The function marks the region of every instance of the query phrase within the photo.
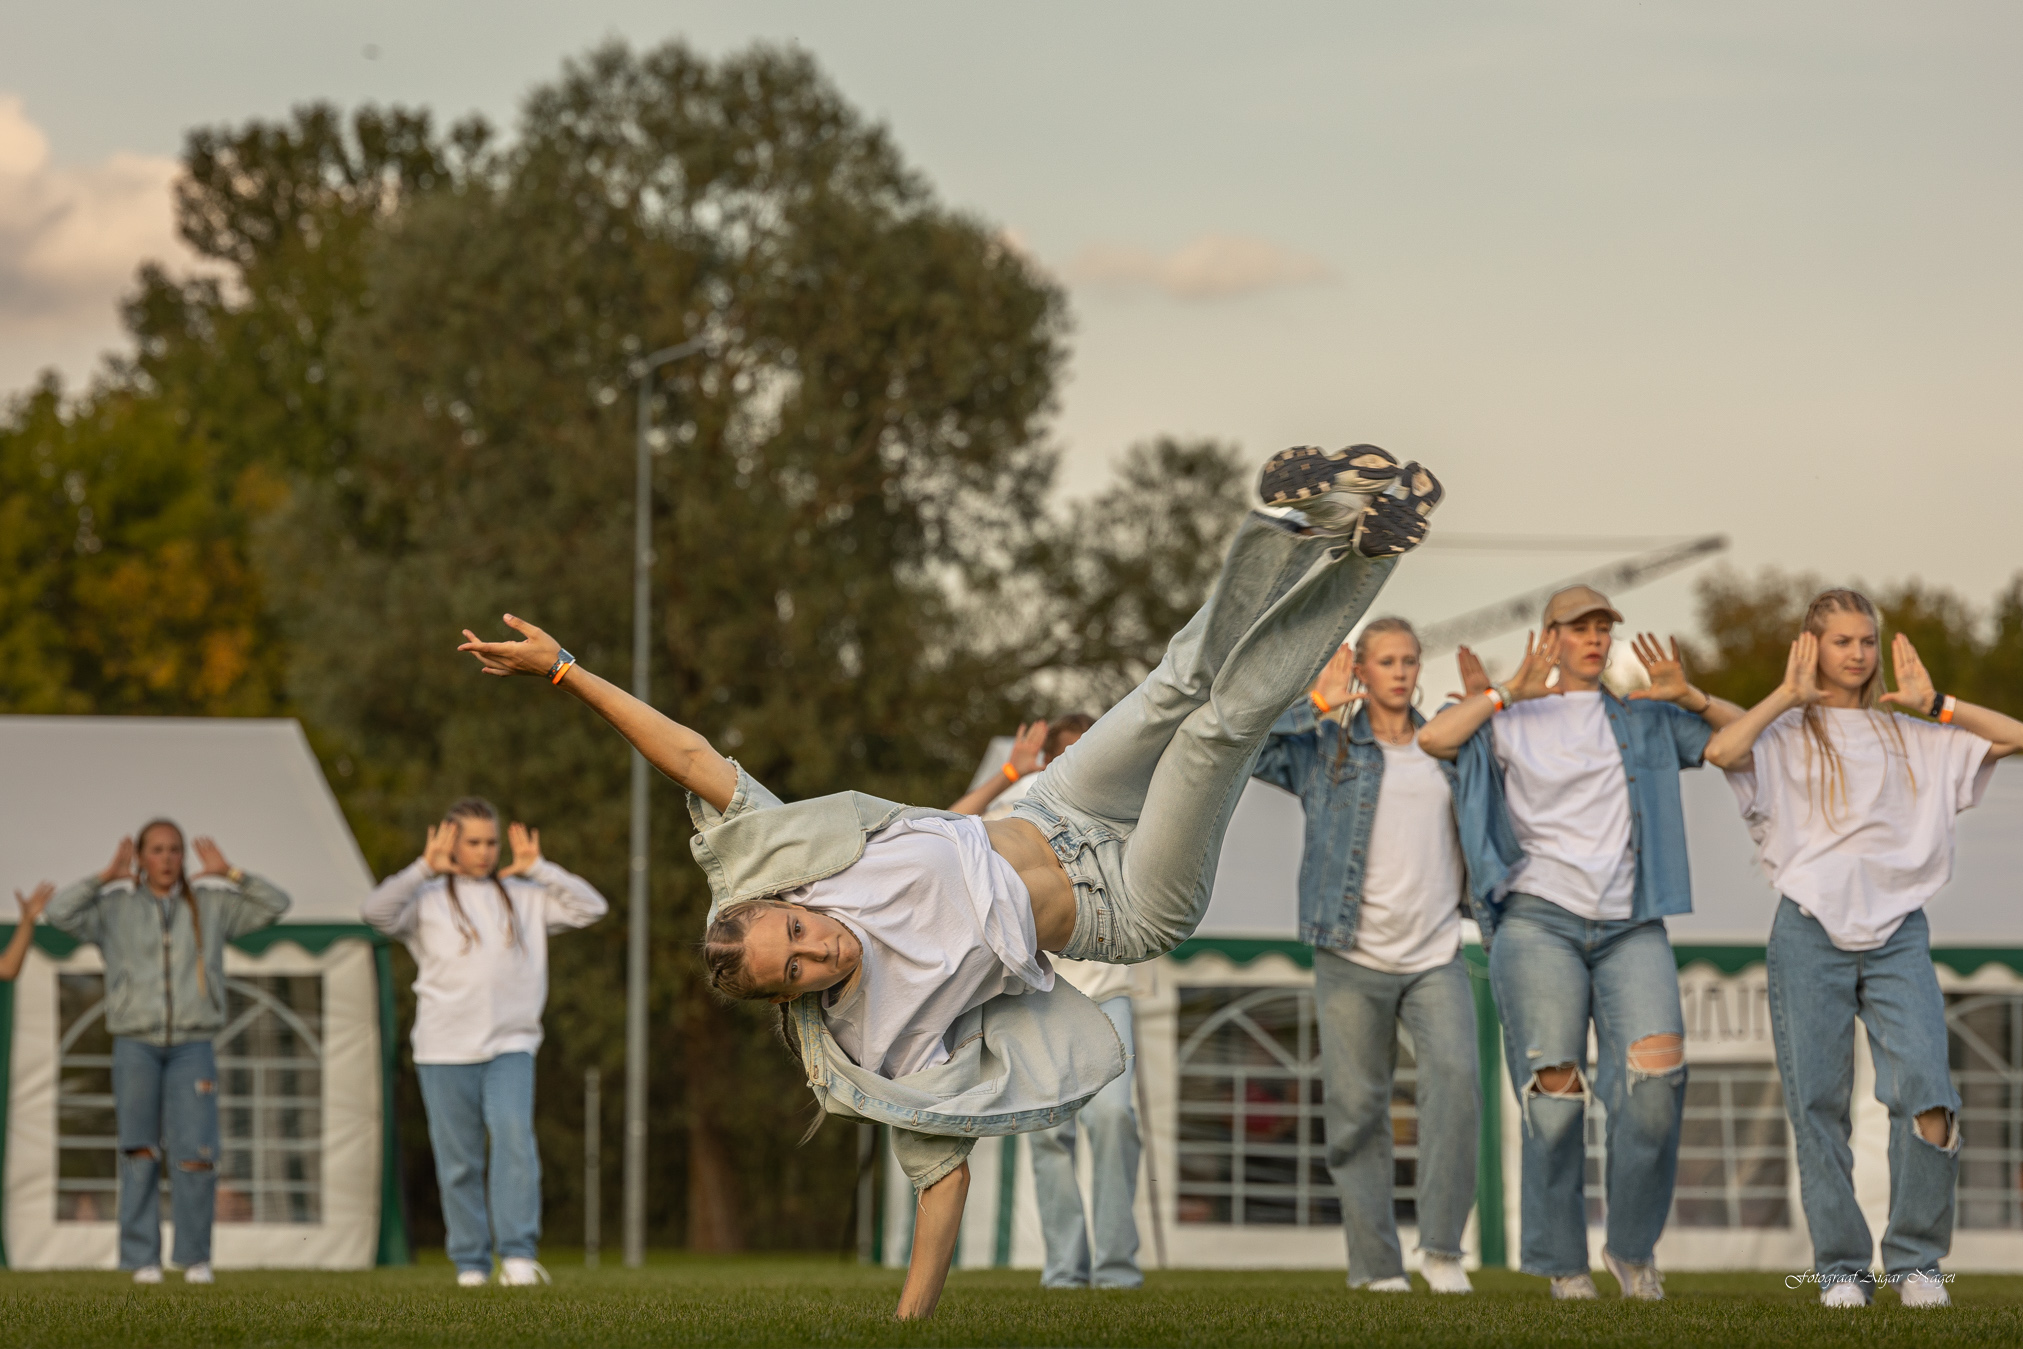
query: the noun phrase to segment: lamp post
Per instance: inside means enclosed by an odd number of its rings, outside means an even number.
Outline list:
[[[648,763],[636,749],[631,758],[628,956],[627,961],[625,1111],[623,1167],[623,1238],[625,1266],[638,1268],[644,1260],[648,1026]],[[698,338],[650,354],[637,363],[636,465],[632,692],[641,702],[650,702],[650,585],[653,556],[651,522],[651,450],[649,440],[653,378],[657,369],[704,349],[706,340]]]

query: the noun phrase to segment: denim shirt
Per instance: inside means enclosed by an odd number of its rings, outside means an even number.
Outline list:
[[[1384,771],[1384,755],[1371,730],[1366,709],[1358,708],[1345,731],[1338,721],[1316,717],[1311,701],[1304,697],[1275,723],[1253,770],[1253,777],[1296,794],[1305,809],[1305,830],[1299,882],[1300,941],[1341,952],[1352,949],[1359,922],[1363,882]],[[1451,789],[1457,776],[1453,763],[1439,763]],[[1412,726],[1423,726],[1424,718],[1411,709]]]
[[[979,1137],[1029,1132],[1062,1124],[1127,1066],[1127,1053],[1113,1025],[1098,1006],[1062,980],[1048,993],[1000,994],[957,1018],[944,1039],[951,1055],[945,1062],[895,1080],[855,1064],[836,1042],[821,1015],[819,995],[800,996],[790,1004],[789,1025],[811,1089],[826,1113],[893,1125],[895,1153],[917,1189],[925,1189],[961,1165]],[[895,821],[912,818],[963,818],[946,811],[906,806],[851,791],[785,805],[740,767],[734,795],[721,812],[689,793],[688,806],[697,831],[690,848],[712,885],[711,919],[724,906],[765,898],[836,874],[861,859],[868,838]]]
[[[1642,922],[1692,911],[1691,883],[1678,771],[1700,766],[1712,729],[1703,718],[1667,702],[1652,700],[1623,701],[1604,687],[1601,703],[1622,755],[1631,808],[1635,879],[1630,922]],[[1500,915],[1510,873],[1525,857],[1510,820],[1504,792],[1503,770],[1495,755],[1491,717],[1460,747],[1456,796],[1460,837],[1470,882],[1470,904],[1487,948]]]

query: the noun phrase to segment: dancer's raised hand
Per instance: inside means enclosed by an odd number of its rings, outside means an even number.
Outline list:
[[[547,676],[553,668],[561,650],[559,642],[541,629],[510,614],[502,616],[505,624],[524,636],[520,641],[486,642],[468,628],[463,630],[466,641],[456,649],[471,653],[480,663],[483,673],[502,676],[517,674]]]
[[[1880,702],[1923,716],[1929,714],[1936,695],[1934,682],[1907,635],[1899,631],[1892,640],[1892,673],[1897,690],[1881,694]]]
[[[31,925],[36,922],[55,892],[54,883],[43,881],[29,895],[24,896],[18,889],[14,892],[20,912],[18,922]]]
[[[1791,644],[1785,675],[1779,690],[1790,704],[1803,708],[1819,702],[1825,695],[1818,678],[1818,639],[1813,633],[1804,632]]]
[[[1311,692],[1331,710],[1345,706],[1353,700],[1365,697],[1367,692],[1357,687],[1353,674],[1354,656],[1352,647],[1342,646],[1326,663]]]
[[[509,825],[508,837],[512,858],[510,865],[499,870],[498,875],[502,878],[524,875],[542,862],[539,831],[516,821]]]
[[[1490,689],[1492,683],[1479,657],[1465,644],[1457,649],[1457,667],[1463,687],[1460,692],[1450,692],[1449,697],[1453,699],[1461,699],[1485,692]]]
[[[135,848],[133,837],[127,836],[120,840],[112,860],[98,875],[99,882],[108,884],[123,879],[131,879],[134,874]]]
[[[1631,700],[1644,699],[1677,703],[1692,693],[1693,689],[1687,677],[1677,637],[1670,638],[1669,651],[1655,634],[1644,633],[1636,636],[1632,649],[1651,681],[1649,688],[1633,691],[1626,696]]]
[[[1535,634],[1528,632],[1525,654],[1516,672],[1506,686],[1513,703],[1541,697],[1558,695],[1564,692],[1564,686],[1548,684],[1549,676],[1556,666],[1560,647],[1560,634],[1556,628],[1547,632],[1543,639],[1535,640]]]
[[[460,836],[461,829],[460,822],[453,820],[446,820],[438,824],[430,826],[427,832],[423,860],[430,870],[438,875],[448,874],[456,870],[455,857],[455,846]]]
[[[1013,739],[1008,760],[1014,771],[1021,777],[1038,770],[1048,730],[1048,723],[1043,719],[1037,719],[1031,723],[1021,724]]]
[[[193,847],[199,857],[201,868],[197,873],[198,877],[216,875],[228,875],[231,868],[221,851],[210,836],[198,836],[192,840]]]

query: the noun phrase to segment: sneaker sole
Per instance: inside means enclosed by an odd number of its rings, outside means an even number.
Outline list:
[[[1352,537],[1353,551],[1366,558],[1377,559],[1399,556],[1410,551],[1425,539],[1428,529],[1427,519],[1444,498],[1444,489],[1434,475],[1414,461],[1402,467],[1398,478],[1403,495],[1381,495],[1374,498],[1357,524]]]
[[[1292,506],[1331,493],[1369,494],[1382,491],[1398,480],[1401,470],[1395,458],[1376,446],[1358,445],[1337,451],[1327,451],[1311,446],[1294,447],[1275,454],[1265,465],[1260,478],[1260,497],[1269,506]]]

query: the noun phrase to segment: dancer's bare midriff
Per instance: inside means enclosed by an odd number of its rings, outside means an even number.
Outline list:
[[[1073,885],[1044,834],[1032,822],[1015,817],[984,822],[993,849],[1017,871],[1029,894],[1038,946],[1042,951],[1059,952],[1073,936],[1076,920],[1076,906]]]

